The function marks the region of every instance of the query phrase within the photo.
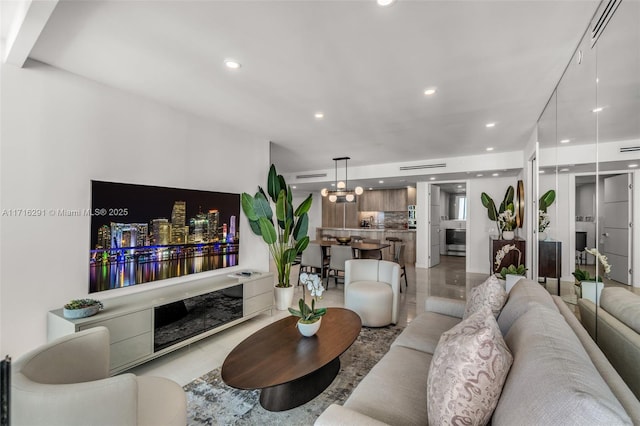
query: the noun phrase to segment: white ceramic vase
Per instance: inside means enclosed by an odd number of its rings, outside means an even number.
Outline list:
[[[292,304],[294,293],[294,289],[293,285],[288,287],[274,287],[275,301],[275,305],[277,310],[287,310]]]
[[[520,275],[510,274],[506,274],[505,279],[506,277],[505,289],[508,294],[513,287],[520,279],[525,278],[524,276]]]
[[[604,286],[603,282],[585,281],[581,281],[581,288],[582,298],[589,300],[595,304],[599,306],[600,304],[600,298],[601,292]]]
[[[310,337],[316,334],[320,327],[322,319],[322,316],[316,321],[310,324],[306,323],[302,323],[300,319],[297,324],[298,329],[301,334],[306,337]]]
[[[538,234],[538,240],[541,241],[545,241],[547,237],[547,235],[545,231],[539,231]]]
[[[504,232],[503,230],[503,239],[506,240],[513,240],[515,237],[515,232],[513,231],[509,231],[505,230]]]

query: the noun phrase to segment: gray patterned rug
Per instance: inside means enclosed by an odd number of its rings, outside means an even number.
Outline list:
[[[312,425],[316,418],[332,403],[343,404],[353,389],[388,350],[391,344],[402,330],[398,325],[380,328],[369,328],[363,327],[359,336],[352,346],[341,357],[341,370],[330,386],[321,394],[311,401],[299,407],[284,412],[268,412],[259,403],[259,391],[248,391],[235,389],[225,385],[220,376],[220,368],[214,370],[184,386],[187,395],[188,421],[189,425],[281,425],[285,424]]]

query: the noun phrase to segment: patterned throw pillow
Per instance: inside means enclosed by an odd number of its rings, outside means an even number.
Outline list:
[[[513,358],[504,341],[495,319],[486,307],[442,334],[433,356],[428,375],[427,385],[428,425],[487,425],[497,404]]]
[[[496,318],[497,318],[507,299],[507,294],[495,275],[491,275],[486,281],[471,290],[468,297],[463,318],[464,320],[484,307],[489,307]]]

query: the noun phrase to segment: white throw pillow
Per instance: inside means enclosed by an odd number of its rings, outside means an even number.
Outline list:
[[[463,318],[464,319],[477,312],[484,307],[488,307],[493,313],[495,318],[497,318],[507,299],[507,294],[506,292],[495,275],[491,275],[486,281],[471,290],[468,297]]]
[[[429,425],[487,425],[497,404],[513,358],[504,341],[495,319],[488,308],[484,308],[442,334],[432,359],[427,382],[427,405]]]

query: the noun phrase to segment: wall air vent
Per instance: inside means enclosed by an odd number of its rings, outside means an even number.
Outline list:
[[[446,163],[439,163],[437,164],[429,164],[410,166],[401,166],[400,169],[401,171],[414,170],[425,169],[442,168],[446,167]]]
[[[632,147],[621,147],[619,151],[620,151],[620,153],[640,151],[640,146],[634,146]]]
[[[300,179],[319,178],[325,177],[328,175],[325,173],[320,173],[316,174],[297,175],[296,178],[296,179]]]
[[[602,2],[599,11],[594,19],[591,30],[591,47],[595,46],[597,41],[622,0],[606,0]]]

